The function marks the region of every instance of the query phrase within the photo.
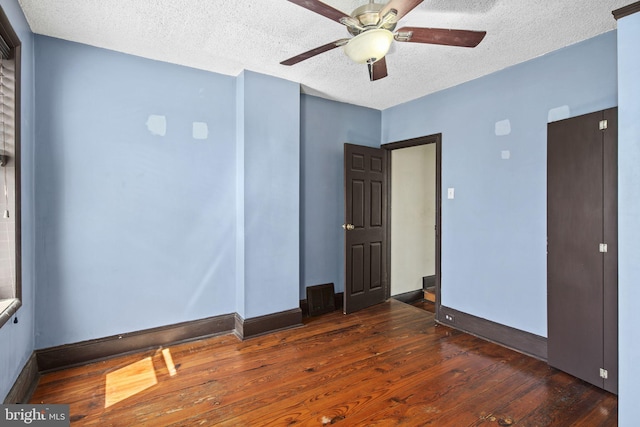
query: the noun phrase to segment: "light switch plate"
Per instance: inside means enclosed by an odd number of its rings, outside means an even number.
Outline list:
[[[455,189],[453,188],[448,188],[447,194],[447,198],[450,199],[454,199],[455,195]]]

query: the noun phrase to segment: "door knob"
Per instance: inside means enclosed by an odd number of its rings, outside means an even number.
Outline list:
[[[352,230],[356,227],[354,225],[350,224],[343,224],[342,227],[343,229],[348,230]]]

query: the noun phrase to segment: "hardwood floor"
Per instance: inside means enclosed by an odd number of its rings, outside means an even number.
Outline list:
[[[429,301],[425,299],[423,299],[411,303],[412,306],[417,307],[435,314],[435,306],[434,302]]]
[[[381,426],[396,425],[419,426],[617,426],[617,397],[550,367],[543,362],[443,326],[435,326],[432,313],[391,299],[385,303],[346,316],[336,312],[305,320],[305,326],[240,342],[233,334],[168,347],[125,356],[43,375],[30,403],[69,403],[73,426],[175,426],[198,425],[212,426],[321,425],[336,423],[347,426]],[[176,365],[174,375],[169,374],[172,362]]]

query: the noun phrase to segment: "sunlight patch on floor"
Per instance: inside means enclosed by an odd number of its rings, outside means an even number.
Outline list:
[[[167,348],[166,348],[162,350],[162,354],[166,365],[170,376],[174,376],[177,372],[169,349]]]
[[[151,356],[107,374],[106,376],[105,397],[105,408],[117,403],[142,391],[157,384],[157,380]]]

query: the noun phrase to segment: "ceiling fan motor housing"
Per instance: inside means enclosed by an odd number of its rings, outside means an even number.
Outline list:
[[[380,12],[384,6],[383,4],[373,3],[369,3],[355,9],[351,14],[352,17],[359,21],[364,29],[360,29],[355,27],[347,26],[348,31],[354,36],[373,28],[377,27],[381,19]],[[389,22],[384,23],[380,28],[393,31],[398,23],[394,19]]]

